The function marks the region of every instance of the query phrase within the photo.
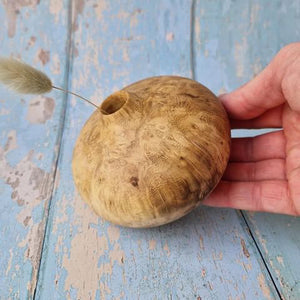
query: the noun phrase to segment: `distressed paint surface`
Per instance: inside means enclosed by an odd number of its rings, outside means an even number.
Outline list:
[[[1,208],[0,215],[0,299],[24,299],[32,297],[35,289],[37,280],[49,200],[51,196],[52,189],[62,123],[64,95],[54,92],[45,96],[22,96],[9,92],[1,86],[0,91],[0,187]],[[47,1],[43,2],[33,1],[1,1],[0,6],[0,40],[1,56],[13,56],[22,59],[38,68],[45,70],[57,84],[63,86],[65,74],[67,37],[67,2],[62,2],[61,10],[54,12],[49,9],[50,5]]]
[[[211,2],[197,1],[196,8],[195,37],[194,42],[195,53],[196,79],[208,86],[217,94],[232,90],[240,86],[249,80],[265,67],[276,53],[286,44],[300,40],[300,1],[245,1],[238,3],[229,0]],[[298,299],[300,295],[300,218],[259,213],[255,214],[245,213],[246,218],[252,232],[280,293],[286,299]],[[269,130],[234,130],[233,136],[252,136]]]
[[[298,299],[300,294],[300,238],[299,234],[300,226],[300,218],[278,215],[274,215],[262,213],[247,213],[246,216],[248,223],[261,250],[272,276],[276,281],[277,286],[281,294],[284,299]]]
[[[59,174],[56,191],[51,205],[37,293],[38,299],[59,298],[76,299],[198,299],[217,299],[221,297],[247,299],[276,299],[276,292],[257,252],[238,215],[234,211],[201,208],[197,210],[185,218],[172,224],[155,229],[137,230],[117,227],[97,217],[82,201],[75,190],[71,172],[72,149],[82,126],[94,109],[70,96],[63,138],[64,142],[58,166]],[[99,103],[113,91],[141,78],[161,74],[176,74],[191,77],[190,37],[191,1],[166,1],[153,3],[141,1],[90,1],[74,6],[73,37],[74,45],[70,89],[81,93]]]
[[[73,97],[68,98],[65,123],[63,119],[65,96],[57,92],[40,97],[17,96],[0,88],[0,133],[2,137],[0,147],[0,193],[2,201],[0,216],[0,299],[18,299],[31,298],[37,284],[35,299],[279,299],[254,240],[262,253],[278,290],[285,299],[295,299],[300,295],[299,282],[300,227],[299,218],[245,213],[247,224],[242,214],[226,209],[199,208],[181,220],[159,228],[140,230],[117,227],[99,218],[84,204],[75,190],[71,173],[71,163],[73,146],[81,128],[92,112],[94,108]],[[88,1],[80,0],[65,2],[55,0],[33,1],[1,1],[0,18],[6,22],[0,29],[1,55],[13,54],[46,71],[57,84],[63,86],[69,58],[70,60],[69,89],[79,93],[99,104],[111,93],[134,81],[152,75],[173,74],[190,77],[194,74],[196,79],[206,85],[217,94],[236,88],[257,74],[283,45],[299,39],[300,3],[296,0],[287,2],[279,1],[194,1],[194,13],[191,14],[192,1]],[[68,56],[67,37],[72,37],[72,57]],[[68,6],[72,2],[72,22],[68,22]],[[48,206],[55,174],[54,191],[48,215]],[[237,131],[234,135],[257,134],[249,131]],[[194,22],[192,44],[190,39],[193,14]],[[64,127],[61,148],[59,144],[63,123]],[[55,162],[59,152],[57,170]],[[47,232],[43,230],[47,219]],[[249,226],[254,238],[248,234]]]

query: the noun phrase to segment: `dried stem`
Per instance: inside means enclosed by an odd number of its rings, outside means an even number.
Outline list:
[[[81,99],[87,102],[97,108],[99,108],[98,106],[89,100],[75,93],[68,90],[66,90],[62,88],[55,86],[52,85],[52,88],[55,89],[62,91],[66,93],[68,93],[80,98]]]

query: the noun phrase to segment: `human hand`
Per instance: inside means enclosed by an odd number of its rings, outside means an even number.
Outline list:
[[[265,134],[257,137],[237,138],[232,139],[231,153],[229,163],[221,182],[204,202],[205,205],[249,210],[254,211],[262,211],[300,216],[300,43],[293,43],[283,48],[260,74],[250,82],[236,90],[220,97],[220,98],[228,113],[231,123],[231,128],[235,129],[239,128],[282,128],[282,130]]]

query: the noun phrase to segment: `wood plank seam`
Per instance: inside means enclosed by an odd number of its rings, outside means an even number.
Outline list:
[[[276,279],[274,278],[273,277],[271,272],[265,259],[257,241],[256,241],[254,233],[252,232],[250,227],[245,216],[243,211],[241,209],[240,211],[241,215],[243,220],[249,231],[249,234],[254,244],[257,249],[259,255],[269,275],[272,282],[277,293],[279,298],[282,300],[284,300],[284,298],[281,292],[280,293],[280,289],[276,284]]]
[[[56,145],[58,145],[58,149],[57,154],[55,159],[52,184],[51,189],[51,193],[47,203],[45,203],[45,211],[43,219],[43,223],[44,227],[42,244],[40,248],[39,263],[35,282],[36,284],[33,290],[33,298],[31,299],[36,299],[37,288],[39,284],[40,280],[41,268],[42,256],[44,252],[46,234],[48,226],[49,214],[51,207],[52,200],[55,192],[55,185],[57,178],[57,171],[61,150],[63,140],[63,136],[65,125],[66,116],[68,105],[68,95],[67,93],[62,97],[63,101],[63,108],[61,114],[61,120],[58,132],[57,140]],[[68,90],[69,81],[71,66],[71,62],[73,57],[73,53],[72,28],[73,23],[72,16],[73,11],[72,6],[73,1],[69,0],[67,10],[68,19],[67,23],[68,29],[67,45],[66,50],[67,57],[66,59],[65,68],[64,89]]]
[[[196,62],[195,59],[195,24],[196,4],[196,0],[192,0],[191,6],[191,10],[190,31],[190,60],[191,76],[193,80],[196,80],[195,75]]]

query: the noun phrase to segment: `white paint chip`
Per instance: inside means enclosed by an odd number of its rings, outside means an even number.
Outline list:
[[[51,118],[53,114],[55,106],[55,103],[53,99],[48,97],[42,96],[37,96],[30,101],[28,108],[27,115],[26,117],[29,122],[33,124],[43,124]]]
[[[50,8],[49,6],[50,13],[54,15],[55,17],[55,23],[58,23],[59,19],[59,15],[62,10],[63,6],[63,1],[59,0],[51,0],[50,3]]]
[[[166,34],[166,40],[170,42],[173,41],[175,36],[174,33],[170,32]]]

